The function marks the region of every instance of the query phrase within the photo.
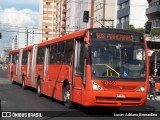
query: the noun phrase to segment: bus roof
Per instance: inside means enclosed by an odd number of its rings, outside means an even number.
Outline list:
[[[55,42],[59,42],[65,40],[76,38],[84,36],[85,34],[89,29],[86,29],[82,30],[69,34],[59,37],[49,40],[39,43],[38,46],[41,46],[50,44]]]
[[[89,31],[100,32],[101,31],[102,33],[102,31],[106,32],[110,32],[123,33],[127,33],[136,34],[143,35],[143,33],[138,32],[130,30],[121,29],[109,28],[89,28]]]
[[[69,34],[59,37],[49,40],[44,41],[40,43],[38,43],[38,46],[42,46],[51,44],[53,43],[62,41],[70,39],[77,38],[84,36],[87,32],[87,31],[94,32],[111,32],[122,33],[126,33],[137,34],[142,35],[142,33],[133,31],[125,30],[121,29],[107,28],[87,28],[89,29],[85,29],[78,31],[77,31],[73,33]],[[17,50],[11,50],[10,53],[15,53],[20,51],[20,49],[15,49]],[[30,49],[34,46],[33,45],[29,46],[26,47],[22,49],[26,50]]]

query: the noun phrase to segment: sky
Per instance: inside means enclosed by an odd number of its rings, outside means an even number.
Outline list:
[[[8,47],[11,47],[11,44],[14,37],[19,33],[15,32],[20,30],[18,29],[24,29],[27,27],[35,26],[39,26],[39,21],[38,21],[40,16],[39,11],[39,1],[41,0],[0,0],[0,31],[2,35],[2,39],[0,39],[0,55],[2,51],[2,50]]]

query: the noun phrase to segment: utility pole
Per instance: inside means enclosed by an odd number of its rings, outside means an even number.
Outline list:
[[[91,0],[91,17],[90,28],[93,28],[93,24],[94,12],[94,0]]]
[[[105,20],[105,4],[106,0],[103,0],[103,20]],[[103,26],[105,26],[105,21],[102,21]]]
[[[101,21],[105,22],[109,22],[107,23],[112,22],[109,24],[111,24],[111,28],[113,28],[114,24],[113,26],[114,22],[114,20],[110,20],[102,19]],[[109,28],[110,28],[110,26],[105,26]]]
[[[28,46],[28,30],[26,26],[26,46]]]

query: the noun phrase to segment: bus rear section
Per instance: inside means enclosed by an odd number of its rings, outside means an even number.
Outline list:
[[[107,29],[90,29],[88,35],[89,33],[89,44],[85,45],[88,52],[87,53],[86,57],[83,57],[83,49],[80,58],[81,64],[82,66],[80,70],[76,69],[75,71],[73,87],[73,100],[82,104],[85,106],[110,106],[114,107],[127,106],[144,106],[146,103],[149,86],[148,82],[149,78],[149,68],[146,43],[144,35],[136,32],[126,31],[125,30]]]
[[[20,61],[19,62],[20,49],[16,49],[18,50],[14,50],[10,51],[10,60],[8,66],[8,76],[12,81],[11,80],[12,84],[14,81],[18,82],[18,78],[19,74],[18,72],[20,67],[19,65]]]

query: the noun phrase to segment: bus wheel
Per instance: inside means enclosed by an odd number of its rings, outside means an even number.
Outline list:
[[[14,83],[13,74],[11,77],[11,84],[14,84],[15,82]]]
[[[64,104],[67,108],[71,109],[69,108],[72,108],[72,103],[70,97],[71,99],[70,86],[68,84],[65,88],[64,86],[63,93],[63,98]]]
[[[37,92],[38,96],[42,96],[41,89],[41,82],[42,81],[38,80],[37,85]]]
[[[23,75],[22,78],[22,85],[23,89],[26,89],[25,81],[25,77]]]

